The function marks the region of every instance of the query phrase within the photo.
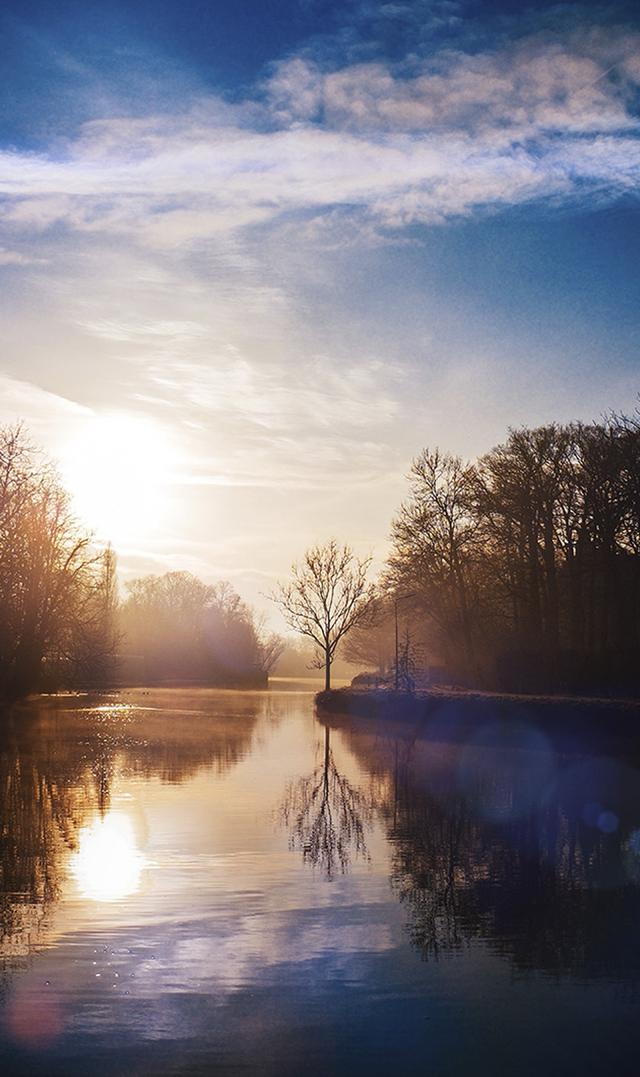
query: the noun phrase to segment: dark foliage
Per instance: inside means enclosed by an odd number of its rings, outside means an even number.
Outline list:
[[[640,426],[637,419],[614,415],[601,423],[558,425],[511,431],[507,440],[470,466],[458,458],[425,450],[411,468],[411,493],[393,524],[393,550],[386,580],[391,589],[417,591],[417,602],[434,631],[439,652],[461,681],[512,690],[554,690],[637,693],[640,685]]]

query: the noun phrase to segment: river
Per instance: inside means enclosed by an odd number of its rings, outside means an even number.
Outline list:
[[[640,782],[634,760],[594,756],[586,749],[560,755],[541,730],[516,718],[510,728],[482,725],[462,742],[450,743],[446,729],[314,715],[313,684],[274,681],[269,692],[226,692],[201,689],[133,689],[94,697],[74,695],[43,698],[18,708],[2,722],[0,774],[0,1069],[3,1074],[77,1075],[202,1074],[617,1074],[636,1073],[640,1038]]]

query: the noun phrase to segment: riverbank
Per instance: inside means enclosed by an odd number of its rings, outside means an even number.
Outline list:
[[[321,692],[316,695],[316,707],[319,718],[353,717],[379,722],[408,723],[425,727],[426,731],[444,739],[467,739],[480,727],[496,729],[496,737],[503,738],[509,727],[532,724],[542,729],[561,747],[571,749],[577,746],[611,743],[622,740],[627,746],[636,744],[640,750],[640,700],[617,700],[569,696],[532,696],[437,688],[412,694],[383,689],[359,690],[348,687]]]

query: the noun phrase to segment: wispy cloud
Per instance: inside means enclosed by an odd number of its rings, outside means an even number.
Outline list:
[[[72,424],[82,421],[92,414],[91,409],[75,401],[52,392],[47,391],[35,384],[0,373],[0,424],[12,424],[23,421],[28,422],[29,427],[47,440],[51,437],[52,431],[62,423]]]
[[[37,265],[46,264],[46,259],[42,259],[19,251],[8,249],[4,247],[0,247],[0,267]]]
[[[181,115],[107,119],[85,124],[59,155],[4,153],[0,161],[5,227],[17,235],[26,230],[44,230],[61,223],[78,232],[120,234],[152,246],[176,247],[264,224],[291,213],[314,215],[346,208],[391,229],[418,221],[433,223],[485,207],[517,204],[548,198],[570,199],[608,190],[614,198],[622,187],[635,188],[640,176],[640,123],[635,103],[640,73],[638,57],[640,35],[605,30],[559,39],[537,34],[488,52],[464,53],[449,48],[422,60],[413,57],[394,65],[380,62],[352,65],[328,71],[299,56],[279,65],[266,86],[260,109],[251,101],[233,107],[213,98]]]
[[[640,178],[640,35],[615,27],[593,27],[586,18],[559,18],[557,32],[540,31],[529,14],[527,32],[480,33],[454,2],[345,3],[340,28],[271,65],[255,84],[227,101],[187,74],[176,93],[146,93],[145,85],[164,69],[146,59],[137,106],[64,54],[42,52],[86,88],[91,102],[71,111],[72,124],[45,149],[0,151],[0,266],[7,283],[0,301],[8,317],[0,388],[0,422],[23,416],[50,449],[102,409],[150,417],[181,449],[180,463],[167,481],[176,508],[166,544],[128,552],[130,569],[181,564],[233,573],[241,562],[264,574],[283,569],[302,546],[332,528],[367,548],[383,542],[410,457],[426,440],[469,453],[488,447],[510,422],[589,412],[606,382],[613,406],[627,397],[633,373],[604,367],[588,384],[579,370],[565,376],[543,346],[503,326],[483,332],[493,312],[477,312],[451,266],[422,272],[434,227],[529,205],[602,207],[637,189]],[[381,49],[376,39],[390,24],[405,48]]]

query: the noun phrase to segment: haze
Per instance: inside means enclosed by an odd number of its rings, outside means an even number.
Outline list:
[[[0,370],[0,422],[23,418],[35,439],[57,458],[80,515],[117,549],[122,576],[186,568],[207,580],[226,578],[255,604],[305,546],[334,533],[382,563],[391,516],[405,492],[409,462],[426,444],[473,456],[501,440],[508,425],[600,416],[603,406],[629,410],[637,392],[638,225],[640,34],[632,5],[550,7],[451,3],[300,3],[200,5],[188,0],[181,5],[58,4],[6,3],[1,18],[4,79],[0,162],[3,349]]]

